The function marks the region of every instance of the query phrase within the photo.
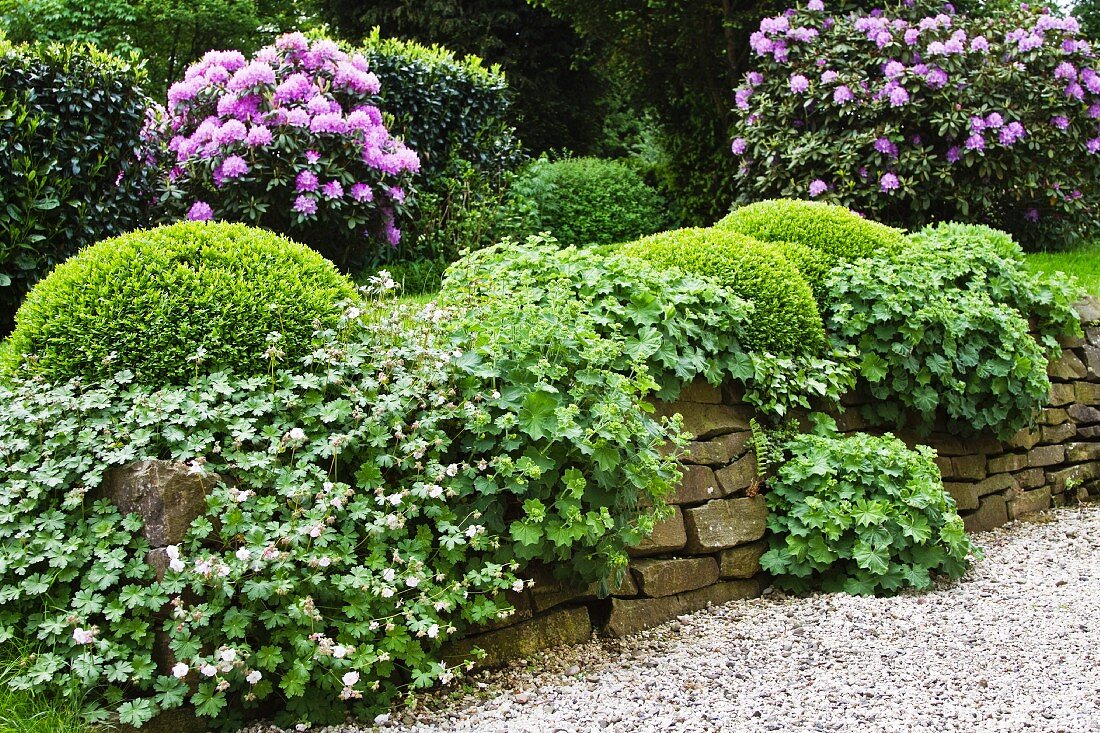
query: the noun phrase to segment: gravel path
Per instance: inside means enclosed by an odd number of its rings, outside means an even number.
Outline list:
[[[1016,524],[976,537],[987,555],[961,582],[924,594],[883,599],[825,595],[799,599],[776,593],[699,612],[623,641],[597,640],[500,671],[472,677],[473,692],[438,693],[417,710],[381,723],[383,733],[481,732],[486,733],[600,733],[811,731],[889,732],[1100,731],[1100,506],[1061,510],[1049,521]]]

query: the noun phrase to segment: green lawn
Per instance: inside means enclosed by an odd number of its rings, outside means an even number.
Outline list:
[[[1062,272],[1076,276],[1081,285],[1092,295],[1100,295],[1100,239],[1062,252],[1027,254],[1027,268],[1033,272],[1043,272],[1047,273]]]
[[[0,733],[89,733],[90,728],[82,722],[72,706],[52,695],[33,695],[29,693],[12,691],[6,684],[7,679],[26,659],[28,651],[12,642],[0,644]]]

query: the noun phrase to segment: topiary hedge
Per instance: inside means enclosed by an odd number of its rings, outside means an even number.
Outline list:
[[[357,289],[328,262],[309,248],[263,230],[233,224],[191,222],[134,232],[93,245],[56,269],[33,289],[20,309],[2,369],[8,374],[34,374],[59,383],[74,377],[97,382],[128,369],[140,382],[155,385],[184,382],[198,374],[226,368],[244,376],[268,373],[276,362],[307,355],[316,326],[335,328],[341,321],[344,301],[357,301]]]
[[[784,257],[779,248],[735,233],[718,229],[689,228],[660,233],[628,244],[622,249],[628,255],[638,257],[660,267],[672,266],[711,278],[754,305],[753,316],[745,331],[744,344],[747,349],[786,354],[809,354],[820,349],[824,341],[822,321],[810,287],[794,265]]]
[[[651,188],[635,170],[620,162],[595,158],[572,158],[552,162],[536,160],[514,183],[502,212],[500,232],[519,237],[547,230],[565,245],[597,245],[624,242],[659,231],[668,221],[665,203],[655,189]]]
[[[0,169],[5,175],[0,191],[0,336],[11,330],[16,309],[29,288],[51,268],[87,244],[147,223],[154,189],[153,170],[142,157],[141,135],[149,100],[141,89],[145,74],[132,63],[83,45],[31,47],[9,45],[0,39]]]

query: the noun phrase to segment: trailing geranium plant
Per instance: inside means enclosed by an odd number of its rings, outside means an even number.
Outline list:
[[[1085,232],[1096,220],[1100,178],[1100,75],[1091,44],[1080,36],[1076,19],[1055,17],[1048,9],[1022,4],[977,18],[955,13],[950,5],[912,1],[882,10],[830,16],[821,0],[811,0],[806,5],[763,20],[750,40],[757,64],[734,94],[737,115],[732,150],[740,165],[742,201],[778,196],[826,200],[846,205],[886,222],[914,228],[939,220],[981,221],[1011,232],[1026,245],[1064,241]]]
[[[235,51],[211,51],[186,71],[185,78],[171,87],[159,126],[166,145],[162,202],[170,218],[233,220],[263,226],[310,245],[345,269],[388,260],[402,238],[399,223],[411,201],[410,178],[421,166],[416,153],[390,134],[377,104],[380,82],[363,55],[347,53],[331,40],[310,41],[299,32],[282,36],[250,59]]]

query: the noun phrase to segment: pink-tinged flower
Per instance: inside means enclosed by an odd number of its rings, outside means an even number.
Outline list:
[[[287,125],[295,127],[308,127],[310,123],[310,115],[306,110],[299,108],[295,108],[287,111],[285,117]]]
[[[896,144],[884,137],[878,137],[874,143],[874,149],[878,152],[893,158],[896,158],[898,154],[898,148]]]
[[[317,203],[315,199],[309,196],[303,194],[296,196],[293,207],[293,211],[308,217],[316,214],[317,208]]]
[[[313,118],[310,124],[310,131],[317,133],[326,133],[341,134],[346,133],[348,129],[347,122],[341,114],[337,113],[324,113]]]
[[[314,42],[310,50],[320,58],[324,60],[331,60],[340,61],[346,59],[346,54],[340,50],[339,45],[334,41],[327,39],[320,39]]]
[[[200,673],[205,677],[212,677],[216,676],[218,670],[214,665],[207,663],[200,668]]]
[[[989,44],[987,39],[983,36],[979,35],[970,40],[970,47],[972,51],[978,51],[985,52],[989,50]]]
[[[190,208],[188,212],[188,219],[192,221],[210,221],[213,217],[213,211],[210,205],[202,201],[196,201]]]
[[[1058,129],[1063,130],[1068,129],[1070,122],[1066,116],[1058,115],[1051,118],[1050,124]]]
[[[359,182],[352,185],[350,189],[350,194],[353,199],[358,202],[369,202],[373,200],[373,192],[370,186],[365,183]]]
[[[882,175],[879,180],[880,190],[884,192],[888,192],[896,190],[900,187],[900,182],[897,176],[893,173],[888,172]]]
[[[311,192],[316,191],[319,183],[317,175],[311,171],[303,170],[298,175],[296,179],[296,191],[300,193],[303,192]]]
[[[249,684],[254,685],[260,682],[262,678],[262,673],[257,670],[253,670],[246,676],[246,680]]]
[[[1086,143],[1086,149],[1089,154],[1097,154],[1100,150],[1100,137],[1089,139]]]
[[[353,64],[347,61],[343,61],[338,63],[333,79],[333,83],[335,87],[346,89],[362,94],[377,94],[380,89],[380,83],[376,75],[370,72],[363,71]]]
[[[1040,216],[1038,210],[1035,208],[1030,208],[1025,212],[1024,216],[1026,220],[1034,223],[1039,221]]]
[[[895,60],[891,60],[884,65],[883,70],[884,76],[888,79],[895,79],[900,77],[904,74],[906,69],[905,65]]]
[[[186,677],[190,670],[187,664],[180,662],[174,665],[171,670],[172,676],[178,679],[182,679]]]
[[[313,149],[305,151],[305,158],[308,164],[312,165],[317,163],[320,161],[321,157],[320,153]]]
[[[201,79],[186,79],[172,85],[167,92],[167,99],[169,107],[173,108],[181,103],[189,101],[195,97],[205,86],[205,82]]]
[[[965,143],[965,148],[968,150],[976,150],[980,151],[985,149],[985,141],[984,136],[980,133],[974,133],[968,137]]]
[[[357,684],[360,679],[360,674],[356,671],[348,671],[342,676],[341,680],[344,686],[351,687]]]
[[[231,155],[224,160],[220,168],[221,176],[226,179],[234,179],[247,174],[250,170],[250,167],[243,157],[236,155]]]
[[[822,194],[828,190],[828,186],[822,179],[814,179],[809,185],[808,190],[810,197],[816,197]]]
[[[961,150],[959,146],[952,146],[947,149],[946,158],[949,163],[954,163],[961,159],[962,155]]]
[[[792,74],[789,80],[789,88],[794,93],[803,93],[809,89],[810,83],[808,79],[804,75],[796,73],[797,74]]]
[[[833,99],[834,103],[843,105],[853,100],[854,96],[850,88],[846,85],[841,85],[834,90],[833,95]]]
[[[1088,115],[1091,119],[1095,119],[1100,118],[1100,104],[1092,104],[1088,109]]]
[[[251,147],[262,147],[270,144],[273,138],[270,129],[263,125],[254,125],[249,129],[244,142]]]
[[[907,90],[903,87],[898,86],[890,89],[888,96],[890,106],[895,107],[902,106],[908,103],[910,98]]]
[[[338,112],[342,112],[338,103],[328,97],[318,94],[309,99],[306,104],[307,111],[312,115],[320,115]]]
[[[329,200],[342,198],[344,194],[343,185],[338,181],[334,180],[326,183],[321,187],[321,194]]]
[[[833,82],[838,78],[838,73],[834,70],[828,69],[821,73],[821,79],[822,83],[829,84]]]
[[[943,55],[947,53],[943,42],[939,41],[932,41],[928,46],[925,52],[927,56]]]
[[[292,102],[304,101],[314,96],[315,92],[312,80],[306,74],[299,72],[290,75],[276,87],[273,100],[277,104],[284,104]]]
[[[252,61],[234,73],[227,86],[230,91],[242,91],[251,89],[257,86],[275,84],[276,74],[270,65],[261,61]]]
[[[1077,71],[1071,63],[1063,61],[1055,68],[1054,77],[1056,79],[1068,81],[1077,81]]]
[[[247,135],[247,128],[240,120],[232,119],[227,121],[214,133],[213,140],[219,145],[227,145],[244,140]]]
[[[75,643],[82,645],[87,645],[94,642],[95,634],[94,630],[88,630],[78,627],[73,632],[73,639]]]
[[[731,144],[731,150],[734,155],[743,155],[747,149],[747,141],[741,137],[736,137]]]
[[[299,32],[293,32],[281,36],[275,40],[275,47],[281,50],[291,52],[303,52],[309,49],[308,41],[305,35]]]
[[[1096,74],[1092,69],[1087,69],[1082,72],[1081,77],[1086,89],[1094,94],[1100,94],[1100,75]]]

